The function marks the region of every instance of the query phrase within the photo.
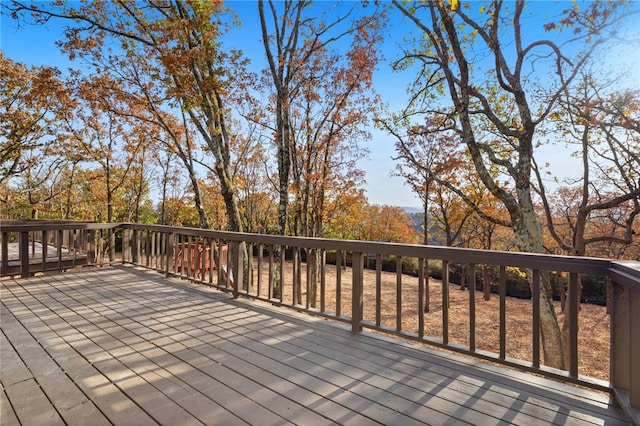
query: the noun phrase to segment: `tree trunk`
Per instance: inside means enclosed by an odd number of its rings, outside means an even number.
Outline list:
[[[565,346],[553,303],[550,277],[548,273],[541,273],[540,286],[540,330],[545,364],[553,368],[565,369]],[[523,205],[522,198],[526,202],[523,204],[531,207],[521,209],[522,215],[522,220],[514,220],[514,231],[516,239],[523,251],[533,253],[543,253],[541,228],[538,224],[530,197],[530,192],[527,192],[526,196],[521,198],[521,205]]]
[[[556,368],[565,369],[564,346],[562,336],[553,305],[553,300],[548,298],[548,293],[541,289],[540,294],[540,321],[541,325],[540,329],[542,341],[542,345],[544,356],[544,361],[546,365]],[[545,281],[548,283],[548,276],[544,279],[545,274],[541,274],[541,287]]]

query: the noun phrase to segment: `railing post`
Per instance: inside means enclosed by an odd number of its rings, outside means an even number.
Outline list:
[[[132,229],[134,230],[130,230],[130,234],[131,242],[130,240],[131,248],[131,262],[136,265],[140,264],[141,244],[141,234],[142,232],[137,229]]]
[[[175,239],[175,234],[171,233],[169,234],[165,233],[164,238],[166,246],[165,249],[165,257],[166,255],[165,264],[165,275],[168,276],[173,272],[173,247]]]
[[[244,253],[245,245],[244,241],[233,241],[229,242],[231,250],[232,261],[233,269],[232,267],[233,279],[233,297],[236,298],[239,296],[239,287],[244,285]]]
[[[476,351],[476,309],[475,302],[476,280],[476,263],[469,263],[467,268],[467,283],[469,291],[469,349],[472,353]]]
[[[8,270],[8,248],[9,232],[2,232],[1,237],[2,253],[0,262],[1,262],[0,272],[0,276],[4,275]]]
[[[444,345],[448,345],[449,341],[449,334],[448,330],[449,324],[449,262],[444,260],[443,259],[441,268],[442,274],[442,280],[441,278],[442,286],[442,341]]]
[[[626,390],[629,388],[629,382],[630,378],[628,372],[629,358],[628,360],[629,346],[629,314],[628,310],[629,306],[627,302],[629,297],[629,290],[612,281],[612,301],[613,305],[611,323],[610,367],[611,371],[610,376],[610,380],[614,388]]]
[[[122,255],[121,253],[122,259],[122,264],[126,263],[127,260],[131,251],[130,242],[131,244],[130,237],[131,230],[127,229],[123,229],[122,232]]]
[[[96,234],[95,230],[91,229],[87,231],[87,261],[89,265],[94,265],[96,262],[96,251],[95,253],[96,246]]]
[[[29,231],[20,231],[20,242],[19,246],[21,267],[21,277],[25,278],[29,277]]]
[[[541,295],[540,290],[540,272],[537,268],[532,271],[532,285],[531,289],[532,297],[532,364],[535,369],[540,368],[540,299]]]
[[[42,262],[41,266],[43,272],[47,270],[47,258],[48,252],[47,235],[47,231],[43,229],[42,234],[41,242],[42,256]]]
[[[62,249],[64,242],[64,231],[61,229],[59,229],[58,232],[56,247],[56,255],[58,262],[58,272],[62,271]]]
[[[565,310],[569,317],[569,351],[568,364],[567,366],[571,377],[578,377],[578,318],[580,305],[578,286],[578,274],[574,273],[569,273],[568,292],[568,298]]]
[[[109,236],[109,265],[113,265],[115,258],[115,240],[116,242],[115,233],[115,229],[113,228],[109,228],[108,232]]]
[[[351,314],[352,321],[352,333],[359,333],[362,331],[362,327],[361,323],[363,318],[363,282],[364,272],[363,268],[364,262],[363,258],[365,253],[352,252],[352,316]]]

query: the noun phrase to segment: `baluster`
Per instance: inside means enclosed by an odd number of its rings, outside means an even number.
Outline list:
[[[506,358],[506,266],[501,265],[499,269],[499,294],[500,302],[499,300],[500,308],[499,318],[500,346],[500,351],[499,355],[500,359],[505,360]]]
[[[474,353],[476,349],[476,320],[475,297],[476,281],[475,264],[469,262],[467,273],[467,280],[469,292],[469,350]]]
[[[449,341],[448,322],[449,324],[449,265],[448,261],[442,260],[442,307],[443,311],[442,318],[442,335],[443,345],[448,345]]]
[[[399,334],[402,329],[402,256],[397,256],[396,259],[396,330]]]
[[[532,332],[532,349],[533,367],[537,369],[540,367],[540,273],[538,269],[534,269],[532,279]]]
[[[569,273],[568,298],[568,303],[567,303],[569,319],[569,363],[568,367],[570,376],[576,378],[578,377],[578,324],[579,306],[580,302],[579,297],[578,284],[579,278],[577,273]]]
[[[361,323],[363,318],[363,282],[364,272],[363,268],[364,262],[364,253],[353,252],[352,255],[352,327],[352,333],[358,333],[362,331],[362,327]]]
[[[382,300],[381,302],[382,294],[381,290],[382,274],[382,254],[376,254],[376,326],[381,326],[381,318]]]

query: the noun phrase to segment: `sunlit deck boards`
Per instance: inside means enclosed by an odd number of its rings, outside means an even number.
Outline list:
[[[111,267],[17,280],[2,280],[1,425],[26,424],[290,424],[488,424],[626,424],[622,412],[609,404],[607,396],[520,373],[363,334],[354,336],[344,327],[320,319],[232,298],[227,295],[130,267]]]

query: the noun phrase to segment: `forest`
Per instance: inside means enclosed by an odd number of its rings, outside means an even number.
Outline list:
[[[456,246],[461,247],[640,260],[640,94],[637,68],[611,62],[610,52],[622,43],[636,53],[640,39],[637,3],[619,1],[559,2],[463,2],[458,0],[369,2],[253,1],[104,1],[39,3],[14,0],[2,3],[3,19],[14,19],[22,26],[63,25],[57,47],[74,65],[73,69],[23,64],[0,52],[0,219],[63,219],[164,224],[254,233]],[[396,206],[369,203],[364,187],[364,174],[359,165],[374,150],[373,135],[381,131],[393,138],[395,172],[423,203],[418,214]],[[251,34],[260,49],[249,53],[227,46],[238,31]],[[576,166],[571,176],[556,176],[543,153],[552,151],[554,160],[571,159]],[[409,81],[407,87],[380,87],[375,78],[382,68]],[[405,90],[406,102],[398,108],[384,96]],[[249,12],[259,25],[245,25],[242,19]]]

